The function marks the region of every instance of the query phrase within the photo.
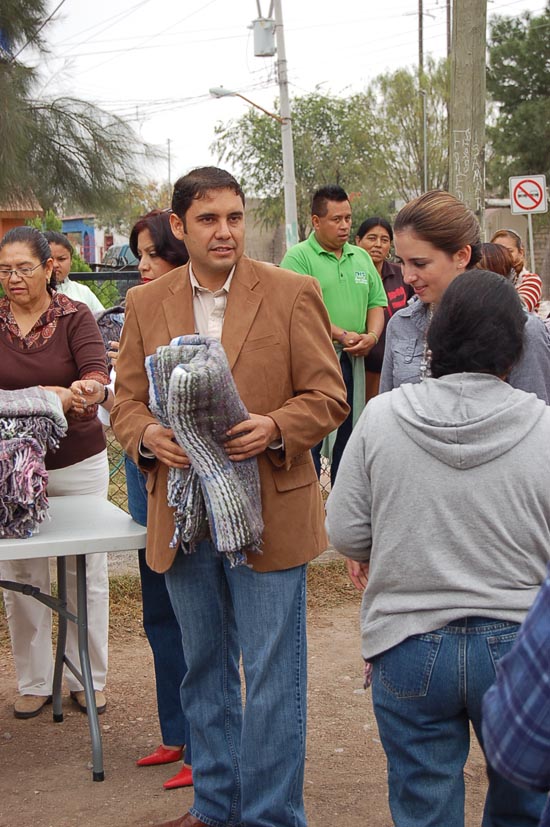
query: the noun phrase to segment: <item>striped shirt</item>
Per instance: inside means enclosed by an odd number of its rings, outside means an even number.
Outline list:
[[[527,272],[525,269],[519,275],[515,287],[526,308],[530,312],[535,312],[539,310],[542,294],[542,279],[536,274]]]

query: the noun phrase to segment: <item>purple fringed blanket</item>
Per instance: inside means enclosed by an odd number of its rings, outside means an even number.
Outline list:
[[[0,390],[0,537],[11,538],[23,538],[31,536],[47,514],[46,488],[48,477],[44,462],[47,448],[56,449],[67,430],[67,424],[59,397],[54,392],[34,387],[15,391]]]

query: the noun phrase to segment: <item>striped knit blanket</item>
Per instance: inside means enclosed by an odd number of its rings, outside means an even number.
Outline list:
[[[263,528],[260,485],[256,458],[235,462],[229,460],[224,448],[228,429],[249,417],[236,388],[223,347],[217,339],[197,336],[182,336],[157,349],[156,353],[146,358],[146,368],[149,380],[150,409],[162,425],[173,429],[177,443],[184,449],[192,462],[189,470],[170,468],[168,478],[168,504],[175,508],[175,531],[170,547],[180,544],[186,553],[192,552],[197,542],[209,536],[218,552],[226,555],[232,566],[247,564],[247,552],[259,552]]]
[[[67,422],[64,416],[60,399],[54,392],[34,387],[15,391],[0,390],[0,537],[11,538],[29,538],[46,517],[48,504],[46,489],[48,476],[45,466],[45,457],[47,449],[56,449],[67,430]]]

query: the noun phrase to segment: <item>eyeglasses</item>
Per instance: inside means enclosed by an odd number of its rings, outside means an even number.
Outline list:
[[[44,265],[46,261],[43,261],[34,267],[24,267],[9,269],[0,268],[0,280],[7,280],[14,274],[24,278],[28,278],[31,277],[35,270]]]

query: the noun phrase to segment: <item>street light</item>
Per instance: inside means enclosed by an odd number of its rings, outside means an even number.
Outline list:
[[[270,117],[276,120],[281,124],[285,124],[285,119],[278,115],[267,110],[258,104],[238,92],[221,87],[214,87],[209,89],[209,93],[213,96],[217,98],[228,96],[238,97],[254,107],[260,110]]]
[[[216,98],[228,96],[238,97],[277,121],[281,126],[283,151],[282,156],[284,187],[285,216],[286,232],[286,243],[287,249],[298,242],[296,192],[293,145],[292,140],[291,121],[290,116],[281,116],[266,109],[238,92],[222,87],[214,87],[209,89],[209,93]]]

